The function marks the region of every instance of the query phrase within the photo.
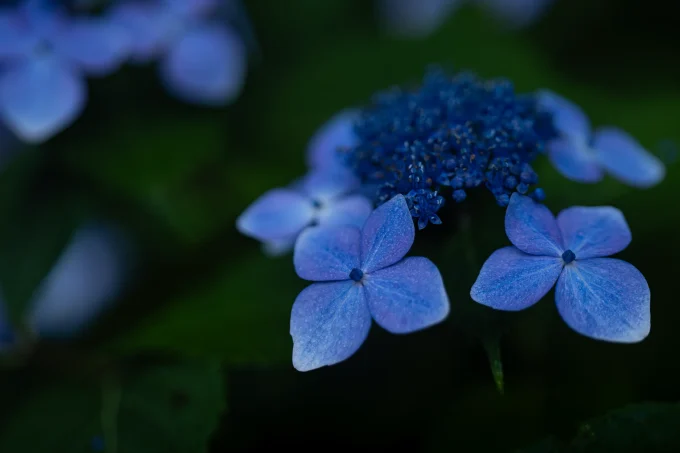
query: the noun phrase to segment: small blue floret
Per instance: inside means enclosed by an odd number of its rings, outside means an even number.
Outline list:
[[[576,259],[574,252],[570,250],[566,250],[562,255],[562,259],[566,265],[572,262]]]
[[[450,76],[439,70],[433,70],[427,74],[421,87],[415,90],[395,89],[376,95],[371,105],[362,110],[355,124],[357,144],[342,151],[346,162],[365,185],[377,187],[375,203],[382,204],[397,194],[403,194],[421,229],[429,223],[441,223],[436,213],[444,205],[445,197],[451,197],[456,203],[465,200],[467,190],[484,185],[491,191],[499,205],[507,206],[511,194],[515,192],[526,193],[539,180],[530,163],[542,152],[547,141],[556,136],[551,114],[537,111],[537,99],[530,95],[516,95],[512,84],[505,80],[485,81],[467,73]]]
[[[350,279],[356,282],[360,282],[362,279],[364,275],[363,271],[357,268],[353,268],[355,269],[352,269],[349,275]]]

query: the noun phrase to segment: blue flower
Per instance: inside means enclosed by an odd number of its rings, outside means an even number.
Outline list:
[[[566,99],[552,92],[545,90],[538,94],[540,108],[553,114],[555,126],[562,135],[548,144],[549,157],[556,169],[567,178],[584,183],[593,183],[602,180],[606,171],[623,182],[635,187],[644,188],[650,187],[662,181],[665,175],[665,167],[660,160],[648,152],[633,138],[622,130],[612,127],[602,127],[592,132],[588,118],[580,108]]]
[[[79,333],[107,308],[119,293],[126,277],[127,258],[124,253],[127,248],[126,243],[117,230],[97,224],[87,224],[76,231],[71,241],[55,265],[37,289],[28,311],[27,322],[29,330],[41,337],[58,339],[69,338]],[[13,346],[16,339],[15,331],[7,321],[6,315],[0,303],[0,348]]]
[[[360,113],[358,109],[345,109],[336,114],[320,127],[310,140],[308,144],[307,155],[307,163],[309,167],[314,169],[334,171],[345,166],[341,157],[341,152],[358,144],[358,137],[354,130],[354,124],[358,120]]]
[[[70,125],[82,113],[87,95],[82,73],[93,75],[105,75],[115,70],[127,56],[128,39],[123,30],[104,19],[68,17],[62,10],[45,0],[29,0],[16,9],[0,9],[0,115],[7,125],[23,140],[29,142],[42,142]]]
[[[543,151],[545,143],[556,136],[550,114],[538,111],[534,95],[515,95],[512,83],[505,80],[484,81],[467,72],[451,77],[435,69],[427,74],[422,87],[412,90],[396,88],[375,96],[372,104],[362,109],[354,129],[358,143],[343,152],[346,165],[352,169],[365,186],[374,187],[375,202],[379,204],[400,193],[405,196],[412,214],[418,221],[419,228],[423,228],[429,223],[441,223],[437,213],[445,202],[447,192],[456,203],[465,200],[468,190],[484,185],[491,191],[499,205],[506,206],[512,192],[528,193],[539,180],[530,163]]]
[[[294,342],[293,365],[297,370],[306,371],[340,362],[351,356],[366,339],[373,319],[389,332],[400,334],[413,332],[433,325],[443,320],[449,313],[449,303],[440,273],[432,262],[422,257],[403,258],[411,247],[415,236],[413,221],[404,197],[400,194],[374,211],[361,229],[353,226],[341,226],[309,228],[301,234],[295,246],[294,263],[297,274],[304,279],[318,282],[309,286],[298,295],[292,309],[290,331]]]
[[[279,254],[290,250],[299,234],[306,228],[313,225],[362,225],[373,209],[372,203],[365,197],[351,193],[357,188],[357,182],[353,175],[343,172],[328,172],[319,170],[314,171],[290,188],[279,188],[268,191],[247,208],[237,220],[237,229],[243,234],[265,242],[265,251],[271,254]]]
[[[629,343],[643,340],[650,332],[650,291],[646,280],[638,270],[627,262],[606,257],[625,249],[631,240],[631,233],[621,212],[613,207],[572,207],[560,212],[556,219],[546,207],[518,194],[514,194],[507,210],[505,224],[506,233],[514,246],[502,248],[493,253],[485,263],[471,291],[471,297],[478,302],[496,309],[512,311],[524,309],[536,303],[557,283],[555,299],[559,313],[566,323],[578,333],[592,338],[613,342]]]
[[[246,57],[247,51],[240,37],[217,14],[221,3],[217,0],[155,0],[150,2],[134,1],[124,2],[114,7],[110,14],[113,21],[125,27],[133,38],[133,61],[144,62],[160,57],[160,76],[167,90],[177,98],[186,102],[211,106],[221,106],[234,100],[243,88],[247,66]]]

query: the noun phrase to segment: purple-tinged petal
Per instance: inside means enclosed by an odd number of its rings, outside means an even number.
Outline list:
[[[608,258],[595,258],[586,260],[578,260],[566,266],[558,282],[556,290],[556,302],[559,313],[567,324],[578,333],[592,338],[611,342],[632,343],[642,341],[650,332],[650,289],[643,275],[633,265],[620,260]]]
[[[594,150],[584,141],[578,138],[571,138],[566,136],[549,142],[548,145],[548,156],[553,166],[565,177],[571,180],[582,183],[593,183],[601,181],[604,176],[604,172],[601,167]]]
[[[528,197],[515,192],[511,197],[506,213],[505,222],[506,233],[511,242],[520,250],[528,254],[559,257],[563,252],[561,235],[556,220],[548,208]]]
[[[322,207],[318,215],[319,223],[323,225],[351,225],[362,228],[373,209],[373,203],[367,198],[360,195],[352,195],[329,203],[327,207]]]
[[[553,287],[559,276],[563,266],[562,258],[530,255],[523,252],[514,247],[505,247],[494,252],[484,264],[476,281],[471,290],[471,298],[477,302],[499,310],[516,311],[525,309],[539,301]]]
[[[593,148],[602,166],[616,178],[627,184],[635,187],[644,188],[652,187],[662,181],[665,176],[665,166],[657,157],[645,150],[639,142],[622,130],[611,127],[599,128],[595,133]]]
[[[67,66],[53,59],[33,59],[11,66],[0,78],[0,112],[8,127],[24,141],[37,143],[46,140],[71,124],[81,112],[85,104],[86,90],[81,76]]]
[[[78,231],[64,253],[39,287],[32,306],[29,322],[41,337],[67,337],[78,333],[103,311],[118,294],[124,279],[125,260],[122,252],[125,248],[118,234],[112,230],[95,226],[88,226]]]
[[[430,260],[422,257],[409,257],[394,265],[366,275],[363,282],[365,287],[369,310],[377,323],[382,327],[392,333],[409,333],[429,327],[440,322],[446,318],[449,312],[449,302],[439,270]]]
[[[394,34],[406,37],[424,37],[432,33],[444,23],[456,7],[461,4],[463,0],[379,0],[377,4],[377,13],[385,28]]]
[[[0,64],[4,61],[23,56],[29,51],[31,40],[25,29],[20,26],[18,17],[15,11],[6,9],[0,9]]]
[[[101,19],[79,19],[70,21],[66,27],[52,38],[56,53],[74,63],[85,71],[97,75],[106,75],[118,69],[128,55],[131,44],[131,38],[120,25],[116,24],[112,21]]]
[[[324,226],[308,228],[300,234],[295,244],[294,257],[294,265],[298,276],[307,280],[318,281],[349,280],[351,270],[359,267],[359,247],[361,235],[359,228],[352,226]]]
[[[242,234],[253,237],[261,241],[267,242],[271,240],[288,238],[297,235],[300,231],[311,223],[314,218],[315,210],[309,199],[298,193],[287,189],[274,189],[264,194],[246,209],[237,220],[237,228]]]
[[[346,169],[337,168],[332,170],[323,170],[313,171],[302,180],[301,190],[307,194],[310,198],[323,204],[344,194],[351,192],[359,187],[359,181],[355,175],[350,171]]]
[[[403,195],[399,194],[374,210],[367,220],[362,231],[361,254],[361,266],[364,272],[369,273],[396,263],[403,258],[412,246],[415,236],[415,230],[412,217],[405,199]]]
[[[311,168],[327,170],[339,167],[343,167],[342,158],[339,152],[339,148],[347,148],[357,145],[358,139],[354,131],[354,123],[359,114],[358,110],[350,109],[346,109],[335,115],[323,125],[322,125],[309,142],[307,151],[308,165]]]
[[[239,94],[244,84],[246,71],[246,49],[238,36],[226,27],[216,26],[205,26],[186,32],[170,50],[161,67],[161,75],[167,89],[178,98],[187,102],[213,106],[221,106],[233,101]]]
[[[338,363],[353,355],[365,341],[371,326],[371,316],[366,303],[363,286],[352,281],[344,281],[313,284],[302,291],[298,296],[292,308],[290,327],[290,333],[293,339],[293,366],[300,371],[306,371]]]
[[[561,211],[557,217],[557,222],[561,231],[565,249],[571,250],[578,260],[608,256],[620,252],[628,246],[632,238],[630,230],[621,211],[613,207],[580,207],[576,206]]]
[[[591,132],[589,119],[579,106],[549,90],[541,90],[537,92],[538,105],[539,109],[553,113],[554,119],[554,124],[558,131],[570,137],[578,137],[586,142]]]

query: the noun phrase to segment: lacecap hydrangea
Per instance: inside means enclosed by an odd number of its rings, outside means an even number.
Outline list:
[[[440,213],[445,206],[464,202],[470,192],[488,190],[499,207],[511,206],[505,226],[516,248],[507,250],[511,260],[493,255],[485,265],[471,294],[472,299],[497,310],[524,309],[545,295],[558,278],[558,307],[567,324],[583,335],[606,341],[641,341],[649,331],[650,290],[643,276],[629,264],[603,257],[621,250],[632,238],[622,214],[610,207],[571,209],[568,225],[555,220],[541,203],[546,197],[532,164],[545,152],[563,175],[580,182],[597,182],[580,176],[598,165],[628,184],[649,187],[664,178],[663,165],[630,136],[616,128],[607,127],[599,147],[583,140],[585,116],[574,104],[546,90],[517,95],[510,80],[483,80],[470,73],[451,74],[432,68],[418,87],[398,87],[376,94],[367,106],[344,110],[329,120],[310,140],[308,154],[309,174],[287,187],[270,190],[248,207],[236,222],[238,230],[263,242],[265,251],[280,253],[293,249],[295,268],[301,278],[317,282],[299,294],[292,309],[293,364],[298,370],[305,371],[340,362],[353,354],[365,340],[372,319],[392,333],[409,333],[441,322],[449,313],[449,301],[438,267],[426,258],[404,258],[415,238],[414,222],[421,231],[430,224],[443,224]],[[530,288],[531,269],[546,262],[552,267],[541,286],[522,307],[506,300],[509,293],[522,297]],[[554,246],[535,249],[514,240],[518,237],[535,237],[537,241],[549,236]],[[627,291],[617,291],[616,266],[630,268]],[[591,312],[592,301],[604,302]],[[586,153],[589,160],[579,167]]]

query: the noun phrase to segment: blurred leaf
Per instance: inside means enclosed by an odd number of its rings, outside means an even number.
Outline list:
[[[187,363],[171,365],[141,365],[126,368],[120,376],[108,378],[103,385],[97,381],[54,381],[44,374],[42,385],[25,393],[23,400],[0,430],[0,452],[20,452],[89,453],[96,451],[127,453],[182,453],[207,451],[207,443],[218,422],[225,405],[222,375],[218,363]]]
[[[553,439],[547,439],[534,446],[517,451],[519,453],[578,453],[613,452],[622,453],[629,452],[633,453],[646,452],[670,452],[680,450],[680,404],[652,403],[644,403],[613,411],[601,417],[590,420],[581,424],[575,437],[567,445]]]
[[[233,198],[229,183],[227,154],[235,151],[226,149],[222,115],[210,111],[192,116],[171,115],[148,112],[146,118],[140,113],[122,120],[102,133],[108,134],[98,141],[99,147],[93,150],[89,141],[83,140],[80,146],[71,147],[66,155],[68,163],[93,184],[104,190],[133,201],[156,216],[163,227],[170,229],[182,242],[197,243],[212,235],[236,216],[236,208],[233,203],[224,202]],[[143,134],[138,128],[140,123],[144,124]]]
[[[289,321],[291,305],[304,284],[293,272],[290,256],[274,259],[261,256],[259,252],[256,256],[239,260],[229,268],[217,273],[200,286],[192,288],[137,325],[129,326],[113,344],[114,350],[126,352],[152,348],[196,356],[220,357],[230,363],[284,363],[290,360],[292,344],[289,334]]]

